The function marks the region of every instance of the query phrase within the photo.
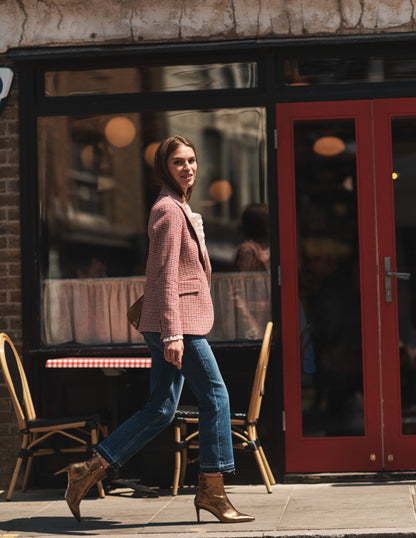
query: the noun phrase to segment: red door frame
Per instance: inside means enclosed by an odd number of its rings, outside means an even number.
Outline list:
[[[286,437],[286,472],[321,472],[374,471],[382,469],[382,426],[378,329],[378,294],[377,277],[376,234],[372,132],[372,110],[371,101],[344,101],[340,102],[322,102],[277,104],[276,109],[279,144],[277,152],[281,278],[283,364]],[[365,436],[355,437],[309,438],[302,436],[302,423],[300,383],[300,349],[294,343],[299,341],[296,222],[294,153],[293,140],[293,121],[298,120],[316,120],[354,118],[356,127],[359,237],[363,362],[363,375],[365,422]]]
[[[377,225],[379,232],[380,316],[380,339],[382,367],[382,383],[383,399],[385,403],[383,414],[385,435],[384,434],[385,470],[414,469],[416,461],[415,457],[416,441],[415,435],[402,435],[401,416],[400,372],[397,290],[397,280],[392,278],[392,302],[386,302],[385,293],[384,257],[389,256],[392,262],[392,271],[401,271],[396,265],[395,218],[394,198],[392,174],[393,170],[392,155],[391,119],[396,116],[416,116],[416,99],[410,99],[373,100],[374,124],[375,172],[377,180],[376,189]]]

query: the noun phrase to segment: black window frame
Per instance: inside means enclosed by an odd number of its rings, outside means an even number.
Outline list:
[[[280,44],[275,73],[278,90],[278,102],[298,102],[349,100],[406,97],[412,97],[416,95],[416,80],[405,80],[373,82],[360,82],[299,86],[285,85],[284,61],[288,59],[301,58],[331,58],[335,57],[344,58],[366,58],[371,56],[402,57],[415,56],[413,47],[416,43],[416,34],[392,34],[379,36],[358,36],[339,38],[317,38],[310,40],[308,46],[303,43],[290,43]]]
[[[101,345],[78,345],[64,344],[57,346],[46,346],[41,344],[41,280],[39,258],[40,253],[39,234],[39,209],[37,156],[37,118],[43,116],[93,114],[173,110],[197,110],[219,108],[266,107],[268,133],[274,124],[270,125],[270,118],[274,118],[274,105],[268,107],[268,99],[266,94],[267,54],[255,54],[251,51],[218,53],[195,51],[178,54],[177,50],[165,51],[156,58],[159,65],[173,65],[221,63],[255,61],[258,67],[258,86],[254,88],[215,90],[118,94],[114,95],[83,95],[59,97],[45,96],[44,75],[46,71],[110,68],[144,65],[155,65],[155,53],[152,47],[138,53],[129,49],[120,55],[120,49],[104,49],[99,52],[83,49],[59,51],[27,51],[30,58],[19,51],[18,56],[19,98],[20,116],[22,260],[22,313],[24,354],[29,357],[50,358],[64,356],[93,356],[98,353],[102,356],[144,356],[148,354],[145,344]],[[258,342],[225,341],[213,343],[213,347],[223,349],[239,347],[253,348],[258,346]],[[277,239],[277,229],[273,234]],[[268,147],[267,154],[273,149]],[[271,175],[268,169],[267,178]]]

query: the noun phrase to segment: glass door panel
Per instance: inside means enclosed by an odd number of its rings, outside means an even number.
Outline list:
[[[396,117],[391,119],[391,127],[393,166],[392,178],[394,199],[395,226],[396,262],[397,272],[401,273],[397,281],[398,327],[399,334],[398,349],[400,365],[401,409],[401,429],[403,435],[416,435],[416,294],[415,279],[411,276],[416,275],[416,212],[415,208],[416,196],[416,117]]]
[[[360,280],[357,195],[356,139],[354,118],[308,121],[293,121],[294,145],[297,233],[300,352],[301,368],[302,432],[305,437],[324,437],[364,435],[363,381]]]

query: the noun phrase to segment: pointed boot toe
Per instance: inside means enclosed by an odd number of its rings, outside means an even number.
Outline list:
[[[97,483],[97,482],[106,478],[107,474],[101,462],[97,456],[95,456],[87,461],[79,463],[74,463],[55,473],[57,475],[64,472],[68,472],[68,485],[65,494],[65,499],[74,517],[80,522],[81,520],[80,507],[80,503],[91,487]]]

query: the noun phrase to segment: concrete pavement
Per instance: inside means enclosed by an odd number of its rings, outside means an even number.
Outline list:
[[[0,493],[0,537],[16,538],[21,537],[87,536],[128,537],[150,535],[154,538],[175,536],[215,538],[220,537],[237,538],[260,537],[345,537],[416,536],[415,481],[396,482],[368,482],[301,484],[279,484],[274,486],[272,495],[267,493],[263,485],[227,486],[226,490],[233,504],[241,511],[252,514],[257,518],[254,522],[237,524],[222,524],[206,511],[201,511],[201,522],[197,523],[193,502],[194,488],[184,488],[178,497],[172,497],[169,491],[158,491],[159,498],[137,498],[131,489],[113,490],[103,499],[92,497],[83,500],[81,506],[82,522],[78,523],[70,513],[63,496],[63,490],[33,490],[23,493],[16,491],[11,502],[5,501],[5,492]]]

